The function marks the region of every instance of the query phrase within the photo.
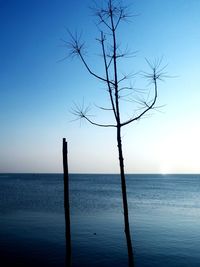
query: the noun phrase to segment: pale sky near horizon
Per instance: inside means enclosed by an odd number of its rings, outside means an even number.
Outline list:
[[[102,89],[102,85],[89,75],[78,59],[68,59],[62,60],[68,53],[61,40],[68,38],[66,27],[73,32],[80,31],[88,49],[87,59],[96,71],[100,70],[100,59],[96,54],[96,40],[98,32],[94,23],[95,19],[89,8],[93,0],[28,0],[0,0],[1,47],[0,54],[0,172],[62,172],[62,137],[67,138],[69,145],[69,172],[104,173],[118,173],[118,159],[115,129],[105,129],[92,126],[85,122],[75,121],[73,115],[70,111],[74,102],[79,103],[98,104],[105,103],[106,94]],[[123,2],[131,5],[131,10],[135,15],[130,23],[122,25],[119,42],[128,44],[130,48],[137,52],[136,57],[129,59],[127,65],[122,65],[124,72],[128,68],[136,72],[141,70],[149,71],[145,59],[163,58],[163,65],[167,64],[167,73],[174,78],[166,78],[164,82],[159,82],[159,90],[158,105],[164,105],[159,112],[151,111],[149,116],[123,129],[123,142],[126,173],[200,173],[199,153],[200,149],[200,104],[200,0],[194,0],[128,0]],[[97,113],[96,121],[106,121],[106,114]],[[140,84],[141,76],[134,78],[134,84]],[[90,112],[96,115],[96,108]],[[126,109],[124,115],[130,115]]]

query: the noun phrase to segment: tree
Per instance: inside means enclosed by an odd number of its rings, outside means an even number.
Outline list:
[[[113,127],[116,129],[117,137],[117,142],[121,182],[122,197],[123,201],[124,219],[125,230],[129,260],[129,266],[133,266],[133,253],[130,230],[129,223],[128,205],[126,187],[126,183],[121,133],[122,127],[126,126],[142,118],[146,113],[154,108],[158,94],[157,81],[162,78],[165,74],[163,71],[165,67],[161,67],[161,60],[155,60],[153,63],[147,60],[146,60],[151,70],[150,74],[143,72],[143,76],[147,78],[153,86],[153,94],[150,88],[146,93],[148,96],[146,101],[140,99],[137,101],[133,98],[130,103],[137,106],[137,110],[134,109],[133,115],[126,120],[122,120],[121,100],[126,98],[128,96],[124,92],[130,92],[129,96],[134,92],[140,94],[140,92],[126,82],[132,77],[130,75],[120,74],[118,69],[119,61],[124,58],[129,57],[134,55],[134,53],[130,53],[126,48],[123,52],[118,42],[118,30],[121,23],[127,20],[130,16],[127,7],[121,4],[121,1],[115,0],[106,0],[101,8],[97,6],[93,9],[98,20],[98,29],[100,33],[100,37],[96,40],[100,43],[102,59],[104,67],[104,76],[100,75],[93,71],[86,60],[85,53],[85,44],[77,34],[74,35],[69,32],[70,36],[70,41],[66,43],[70,55],[79,57],[79,58],[91,76],[104,83],[108,94],[110,106],[108,107],[100,106],[99,108],[104,111],[112,112],[114,119],[114,123],[102,124],[92,120],[88,113],[89,109],[88,107],[80,106],[76,105],[73,113],[80,118],[84,119],[93,125],[101,127]],[[138,109],[138,103],[140,106]]]

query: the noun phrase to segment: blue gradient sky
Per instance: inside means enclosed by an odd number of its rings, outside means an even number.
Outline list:
[[[89,51],[88,60],[98,72],[100,66],[95,48],[96,44],[95,39],[98,35],[94,22],[95,18],[91,14],[89,7],[93,1],[87,0],[61,0],[57,1],[49,0],[0,0],[1,47],[0,54],[0,172],[62,172],[61,150],[62,138],[66,137],[69,143],[69,168],[71,172],[118,172],[116,134],[114,130],[97,128],[80,121],[71,122],[74,118],[70,111],[74,102],[94,103],[98,104],[105,103],[105,95],[100,84],[89,75],[77,59],[68,59],[61,61],[67,54],[61,39],[68,39],[66,28],[82,31],[85,40]],[[167,72],[176,78],[167,79],[159,84],[159,104],[166,104],[160,112],[150,112],[150,116],[124,129],[123,133],[124,153],[126,171],[130,173],[137,172],[187,172],[191,173],[200,172],[199,154],[200,148],[200,126],[199,122],[200,114],[200,15],[200,0],[170,0],[166,1],[156,0],[136,0],[124,2],[133,4],[131,8],[136,15],[131,23],[122,26],[121,42],[128,43],[130,48],[138,51],[137,56],[128,61],[128,65],[123,65],[125,70],[130,69],[134,71],[149,70],[144,58],[153,59],[157,57],[163,57],[163,63],[168,63]],[[97,121],[106,119],[105,115],[97,114]]]

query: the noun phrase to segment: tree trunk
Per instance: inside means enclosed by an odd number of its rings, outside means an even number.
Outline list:
[[[134,266],[133,251],[131,239],[129,223],[128,206],[126,188],[126,182],[124,170],[124,163],[122,147],[121,136],[121,128],[119,125],[117,128],[117,140],[119,156],[120,171],[121,181],[122,197],[123,201],[124,219],[125,230],[127,245],[128,254],[129,262],[129,267],[133,267]]]

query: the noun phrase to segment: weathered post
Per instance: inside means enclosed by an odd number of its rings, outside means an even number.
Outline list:
[[[68,165],[67,153],[68,153],[66,138],[63,138],[63,161],[64,179],[64,201],[65,219],[65,228],[66,246],[66,266],[70,267],[71,265],[71,239],[70,222],[70,213],[69,194],[69,182]]]

